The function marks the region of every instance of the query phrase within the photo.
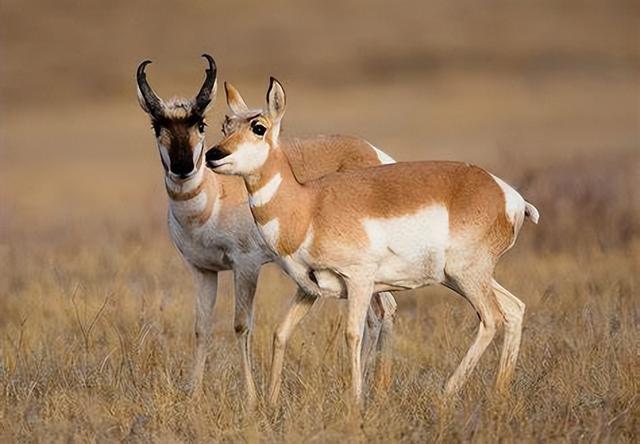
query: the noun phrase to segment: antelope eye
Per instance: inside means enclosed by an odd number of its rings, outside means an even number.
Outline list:
[[[266,132],[266,127],[259,123],[255,122],[256,123],[252,123],[251,128],[253,133],[259,136],[263,136]]]
[[[201,121],[197,123],[198,130],[200,133],[204,133],[205,131],[206,123],[203,121]]]
[[[159,124],[154,122],[151,127],[153,130],[156,137],[158,137],[160,133],[160,126]]]

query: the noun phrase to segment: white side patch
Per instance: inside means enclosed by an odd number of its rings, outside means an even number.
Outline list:
[[[268,203],[275,195],[282,181],[282,176],[278,173],[270,179],[268,183],[254,193],[249,196],[249,205],[252,207],[257,207],[262,206]]]
[[[279,219],[273,219],[264,225],[257,224],[260,232],[262,234],[263,238],[268,245],[275,251],[275,247],[276,247],[279,236]]]
[[[381,163],[382,164],[392,164],[397,162],[390,156],[381,150],[370,144],[370,145],[375,151],[377,156]]]
[[[502,190],[505,197],[505,211],[508,218],[511,223],[514,224],[515,229],[518,230],[522,224],[522,220],[524,216],[525,202],[521,195],[513,188],[501,179],[491,174],[493,178]]]
[[[369,239],[371,254],[380,258],[379,268],[376,274],[376,283],[407,288],[414,288],[432,282],[441,282],[444,278],[445,252],[449,243],[449,216],[445,205],[431,205],[413,214],[395,218],[380,218],[363,220],[363,225]]]

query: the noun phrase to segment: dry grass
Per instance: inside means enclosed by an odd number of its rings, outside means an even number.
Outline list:
[[[341,331],[341,303],[329,300],[294,338],[287,359],[282,405],[275,413],[263,408],[253,415],[244,411],[237,346],[231,333],[229,284],[223,286],[215,348],[207,370],[203,397],[190,401],[183,393],[192,347],[190,282],[157,223],[125,216],[119,226],[106,226],[101,234],[76,243],[74,230],[48,245],[14,234],[16,242],[3,251],[3,290],[0,317],[2,361],[0,411],[3,437],[8,440],[105,442],[126,439],[162,441],[288,441],[341,442],[347,440],[390,441],[477,440],[481,441],[541,439],[634,442],[640,426],[640,371],[638,349],[640,341],[640,275],[640,234],[636,226],[622,245],[613,229],[612,248],[580,236],[583,221],[595,217],[590,208],[575,207],[563,217],[573,219],[559,248],[527,249],[526,244],[551,245],[557,234],[548,224],[555,213],[547,212],[540,227],[525,226],[522,246],[511,253],[497,272],[500,280],[528,303],[521,358],[511,393],[503,398],[492,392],[500,341],[491,347],[460,397],[448,405],[439,395],[442,385],[467,348],[475,332],[476,319],[467,305],[447,291],[422,290],[401,295],[397,338],[393,355],[393,383],[386,393],[370,398],[363,418],[349,417],[343,396],[348,373]],[[262,278],[255,345],[257,379],[264,384],[270,349],[269,340],[277,305],[292,288],[272,267]],[[586,193],[601,193],[596,182],[588,182]],[[542,209],[553,198],[539,193]],[[620,207],[607,216],[614,222],[619,216]],[[567,180],[565,176],[551,176],[547,179]]]
[[[640,429],[640,124],[637,32],[638,8],[629,2],[492,2],[473,12],[473,1],[417,3],[404,9],[361,8],[353,1],[335,3],[333,16],[322,6],[261,7],[250,1],[227,11],[207,1],[163,8],[116,0],[108,12],[95,2],[28,2],[5,0],[2,5],[0,173],[0,441],[45,442],[361,442],[502,441],[637,442]],[[216,311],[215,346],[205,374],[204,396],[192,401],[183,394],[193,348],[192,286],[187,273],[168,240],[164,219],[166,208],[161,172],[146,119],[135,104],[132,81],[135,63],[146,57],[157,59],[149,75],[161,93],[196,91],[203,67],[195,57],[205,49],[217,55],[223,79],[234,80],[252,105],[263,99],[266,77],[273,73],[283,77],[290,98],[286,124],[292,133],[340,132],[364,135],[399,159],[446,158],[477,162],[516,185],[541,211],[541,224],[525,226],[518,244],[497,269],[498,280],[527,304],[522,348],[512,392],[502,398],[492,391],[501,338],[491,346],[460,396],[447,404],[440,390],[472,341],[478,320],[464,301],[441,288],[401,293],[391,386],[385,393],[369,396],[364,416],[349,415],[343,395],[348,384],[341,302],[327,300],[294,336],[287,356],[281,406],[275,411],[245,412],[239,353],[233,333],[230,277],[224,277]],[[261,274],[254,345],[255,373],[264,394],[273,326],[294,287],[271,265]],[[210,117],[210,141],[214,141],[223,108],[220,102]],[[207,26],[193,26],[206,16]]]

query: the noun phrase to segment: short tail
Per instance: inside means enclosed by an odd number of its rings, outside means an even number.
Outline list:
[[[537,224],[539,220],[539,212],[535,206],[525,201],[525,217],[535,224]]]

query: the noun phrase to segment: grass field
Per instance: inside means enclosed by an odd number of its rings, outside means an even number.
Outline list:
[[[23,3],[3,1],[0,145],[0,442],[426,442],[474,441],[637,442],[640,435],[640,60],[637,42],[638,9],[630,2],[579,2],[561,9],[555,2],[489,2],[486,12],[469,13],[471,2],[430,2],[429,14],[418,18],[411,9],[377,12],[346,1],[335,18],[314,7],[297,6],[267,13],[270,24],[250,13],[256,1],[224,13],[205,2],[192,2],[173,17],[179,38],[157,37],[171,22],[162,7],[145,14],[145,3],[116,2],[107,15],[94,2],[70,3],[65,13],[46,2]],[[477,317],[463,299],[444,289],[432,288],[400,293],[391,385],[385,393],[370,393],[363,416],[349,415],[345,397],[349,381],[342,330],[344,303],[326,300],[294,335],[287,354],[281,403],[277,410],[245,411],[239,352],[232,328],[233,299],[229,276],[224,275],[216,309],[215,343],[205,374],[204,395],[192,400],[184,394],[194,345],[192,283],[167,235],[162,170],[147,121],[135,102],[133,75],[137,61],[152,56],[149,79],[162,95],[196,92],[203,75],[202,50],[212,51],[221,67],[221,80],[233,80],[251,104],[261,105],[269,73],[282,77],[289,97],[285,128],[290,134],[343,133],[362,135],[398,159],[458,159],[480,164],[514,185],[541,211],[540,225],[525,224],[516,247],[504,257],[496,272],[499,281],[527,304],[521,352],[511,392],[502,397],[492,392],[502,336],[497,336],[459,397],[447,402],[441,395],[444,382],[462,358],[477,330]],[[272,264],[263,270],[258,291],[254,340],[255,372],[262,394],[267,380],[273,327],[295,287]],[[210,117],[208,143],[216,141],[224,104],[221,95]],[[230,23],[246,24],[245,33],[225,40]],[[307,27],[310,36],[293,43],[289,38]],[[188,27],[205,15],[209,26]],[[25,31],[27,21],[43,33]],[[281,51],[262,50],[256,40]]]

